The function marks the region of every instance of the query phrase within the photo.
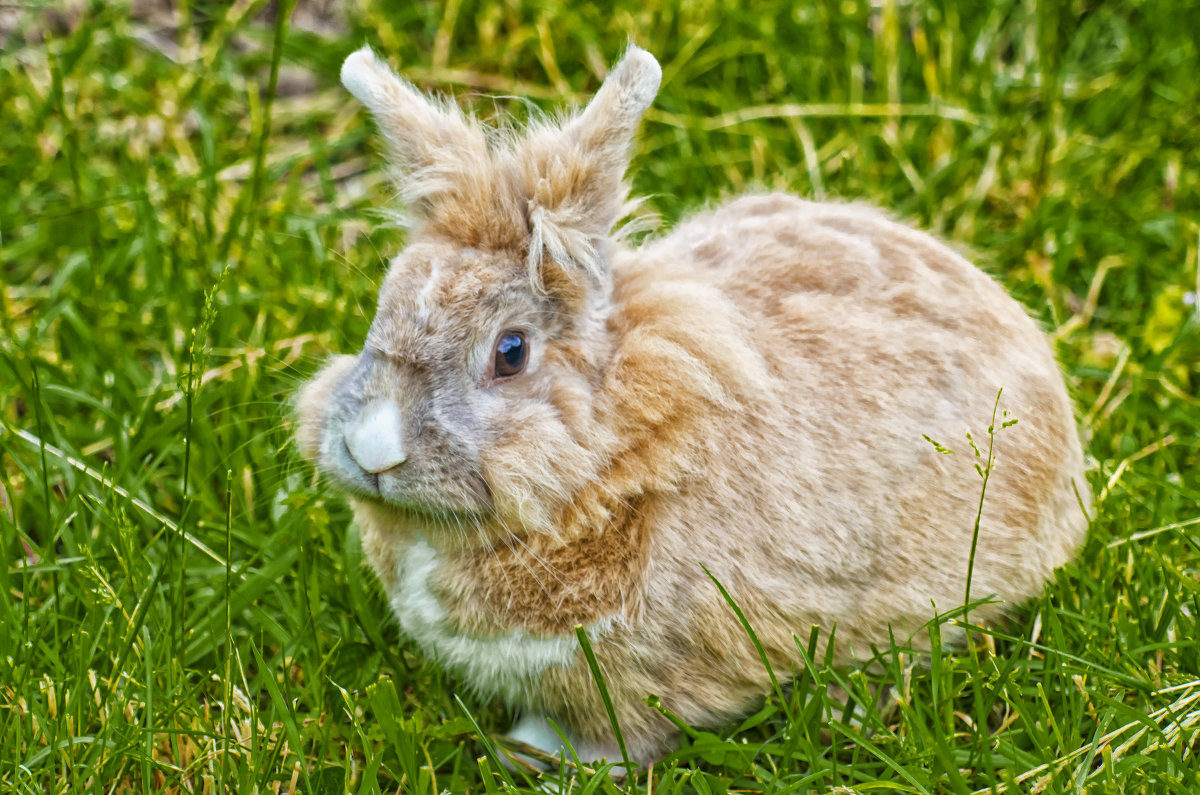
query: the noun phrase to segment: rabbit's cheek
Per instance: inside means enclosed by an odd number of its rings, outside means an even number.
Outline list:
[[[603,460],[580,439],[576,439],[552,406],[534,399],[506,406],[504,414],[491,418],[489,442],[481,449],[481,470],[492,491],[492,504],[496,515],[510,528],[536,533],[555,534],[557,514],[566,507],[583,486],[596,480]]]

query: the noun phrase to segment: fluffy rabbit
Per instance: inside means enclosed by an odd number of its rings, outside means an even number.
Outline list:
[[[754,627],[775,670],[786,673],[799,663],[793,636],[836,627],[834,660],[845,663],[870,654],[870,647],[915,635],[933,612],[962,605],[982,480],[976,471],[1001,387],[994,465],[983,505],[970,593],[998,599],[971,614],[984,620],[1039,592],[1053,569],[1067,560],[1085,533],[1088,494],[1072,407],[1051,350],[1037,326],[997,283],[935,239],[859,205],[815,203],[780,194],[746,196],[685,221],[671,233],[632,250],[611,236],[628,207],[624,179],[632,137],[662,78],[651,54],[631,46],[586,108],[560,122],[536,122],[520,133],[489,132],[450,103],[422,95],[365,48],[346,58],[341,81],[373,114],[387,141],[414,223],[408,245],[392,262],[361,354],[334,357],[298,397],[298,442],[303,454],[349,495],[367,555],[407,636],[478,694],[502,699],[521,715],[512,735],[553,753],[561,743],[544,718],[562,727],[582,757],[618,759],[610,724],[572,628],[583,624],[601,663],[632,760],[647,764],[670,750],[678,738],[673,725],[643,701],[649,693],[690,724],[711,726],[746,713],[767,691],[768,677],[748,637],[702,565],[726,588]],[[1019,423],[999,428],[1004,410]]]

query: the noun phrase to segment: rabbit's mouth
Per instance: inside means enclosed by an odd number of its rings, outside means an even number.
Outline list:
[[[471,472],[456,478],[439,477],[437,472],[420,472],[411,467],[403,466],[376,473],[367,472],[358,466],[341,465],[336,467],[335,477],[341,486],[356,497],[382,504],[393,510],[406,514],[442,521],[475,524],[492,512],[493,506],[491,490],[480,472]]]
[[[409,520],[414,520],[425,525],[448,530],[465,530],[475,528],[485,524],[487,514],[482,511],[442,505],[434,505],[415,501],[397,502],[376,497],[372,501],[385,506],[388,510]]]
[[[408,514],[412,514],[434,519],[454,522],[476,524],[492,511],[491,493],[481,476],[475,475],[460,482],[429,490],[410,491],[390,488],[386,478],[379,483],[378,498],[390,506]]]

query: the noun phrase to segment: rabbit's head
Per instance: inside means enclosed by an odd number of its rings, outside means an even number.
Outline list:
[[[632,136],[662,77],[654,57],[632,46],[585,109],[559,123],[536,122],[520,135],[490,133],[449,103],[430,99],[398,77],[366,47],[349,56],[341,72],[342,82],[372,112],[385,139],[413,224],[407,248],[393,260],[381,289],[376,314],[360,355],[336,357],[300,393],[298,442],[304,456],[367,505],[452,528],[464,524],[549,532],[555,504],[569,501],[579,484],[595,478],[609,440],[592,417],[591,393],[612,351],[605,322],[612,299],[607,245],[612,228],[627,206],[624,176]]]

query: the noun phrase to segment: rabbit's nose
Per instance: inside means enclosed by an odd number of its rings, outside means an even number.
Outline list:
[[[402,427],[400,411],[394,402],[387,400],[378,400],[367,405],[356,420],[347,427],[345,433],[345,442],[352,457],[365,472],[373,474],[382,472],[404,462],[406,458],[402,437]]]

